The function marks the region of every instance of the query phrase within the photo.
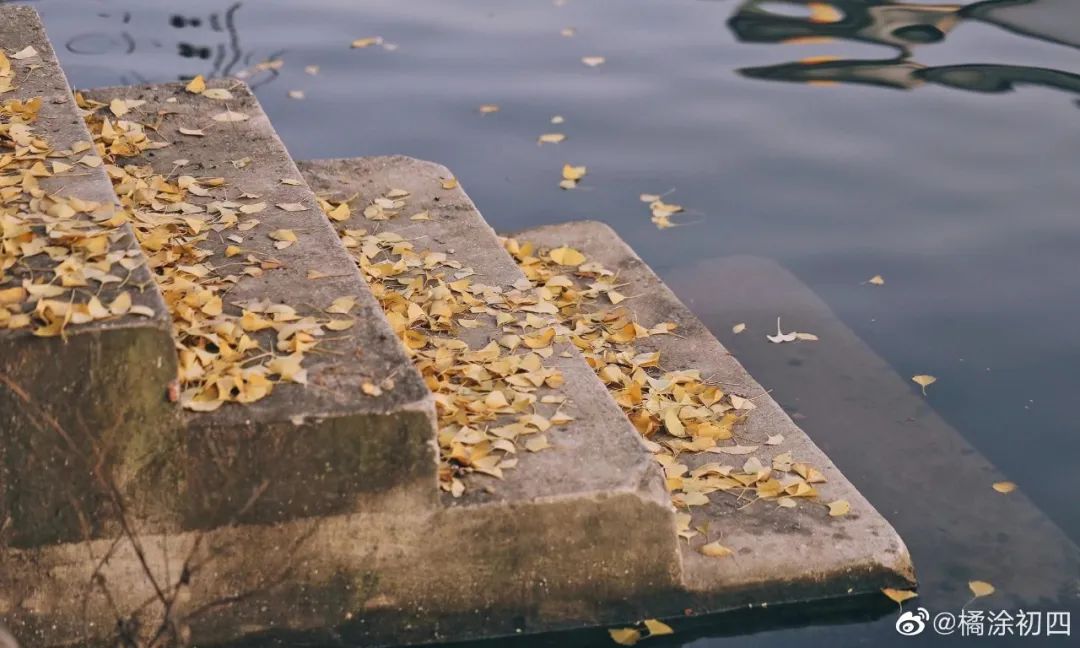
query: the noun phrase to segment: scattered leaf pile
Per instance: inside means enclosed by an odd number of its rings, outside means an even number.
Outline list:
[[[691,528],[690,508],[708,506],[712,493],[723,492],[735,497],[740,506],[762,499],[784,508],[795,508],[798,499],[817,500],[816,485],[827,481],[818,469],[793,457],[790,452],[778,453],[766,463],[754,456],[763,446],[778,446],[784,441],[781,435],[755,441],[746,439],[736,428],[756,408],[753,401],[709,382],[698,370],[665,368],[660,352],[649,349],[651,337],[675,333],[677,324],[666,322],[646,326],[636,321],[624,301],[617,275],[573,248],[539,249],[529,243],[506,238],[505,246],[528,278],[556,308],[563,328],[642,436],[657,462],[663,467],[669,492],[678,510],[679,535],[688,540],[697,536],[700,530]],[[698,463],[694,468],[680,460],[683,455],[747,456],[731,464],[719,462]],[[715,542],[702,545],[698,550],[711,557],[725,557],[733,552]],[[840,499],[827,505],[830,517],[848,514],[850,506]]]
[[[512,286],[492,286],[475,280],[474,272],[444,253],[427,251],[386,227],[389,223],[431,219],[427,211],[410,210],[408,190],[394,189],[375,197],[358,211],[373,228],[351,226],[354,213],[347,202],[320,201],[325,214],[338,225],[341,241],[351,253],[436,401],[439,416],[440,486],[457,497],[466,491],[465,475],[476,472],[501,479],[504,470],[515,467],[519,449],[537,453],[551,447],[547,431],[567,424],[574,419],[562,410],[566,398],[557,391],[564,381],[562,373],[546,361],[556,352],[555,338],[566,334],[556,320],[557,309],[543,290],[536,290],[527,282]],[[499,337],[480,339],[470,346],[470,330],[497,329]],[[441,180],[444,190],[455,187]]]
[[[149,126],[125,117],[141,108],[141,103],[117,99],[105,104],[77,96],[78,105],[88,112],[87,123],[95,141],[95,154],[105,161],[105,169],[136,234],[172,316],[178,356],[181,405],[193,411],[213,411],[226,402],[251,403],[267,396],[278,382],[308,383],[302,361],[328,331],[338,331],[351,326],[352,297],[345,297],[320,306],[326,311],[307,314],[288,304],[264,302],[231,303],[227,293],[241,280],[277,270],[283,264],[275,257],[246,250],[261,212],[274,209],[295,211],[304,205],[267,205],[259,196],[226,186],[223,178],[184,174],[185,160],[176,160],[171,173],[163,176],[150,166],[133,163],[142,153],[170,146],[151,137],[169,112],[159,111]],[[209,88],[199,76],[186,86],[187,93],[223,101],[233,97],[227,89]],[[276,251],[290,247],[298,238],[292,230],[280,229],[268,234]],[[220,114],[248,116],[228,109],[223,113],[208,112],[198,130],[215,128],[213,121],[243,121],[235,118],[219,119]]]
[[[124,218],[111,202],[94,202],[63,195],[64,178],[102,165],[90,142],[78,142],[65,150],[57,150],[33,128],[42,106],[42,98],[0,100],[0,329],[30,329],[35,336],[63,336],[69,326],[116,318],[130,313],[148,316],[154,313],[145,307],[133,305],[131,293],[122,290],[140,259],[131,257],[122,243]],[[12,58],[32,68],[40,64],[37,51],[30,47],[8,56],[0,50],[0,96],[15,90],[16,70]],[[41,182],[54,178],[59,181],[50,185],[61,189],[48,191]],[[103,302],[101,295],[107,286],[112,297]]]

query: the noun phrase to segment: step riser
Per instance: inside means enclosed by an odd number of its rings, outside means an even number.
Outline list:
[[[94,293],[105,306],[126,291],[133,305],[146,307],[153,316],[127,315],[66,326],[64,337],[35,337],[31,332],[38,324],[11,330],[0,324],[0,412],[0,521],[0,544],[26,546],[77,539],[115,531],[117,519],[111,496],[112,487],[138,489],[138,455],[148,430],[167,429],[176,423],[177,408],[167,400],[168,385],[177,375],[170,326],[161,297],[151,279],[130,227],[124,224],[110,232],[109,252],[122,251],[142,263],[129,272],[115,263],[108,273],[124,278],[122,283],[97,284],[96,280],[52,299],[84,303]],[[53,150],[70,150],[77,143],[91,141],[35,11],[25,7],[0,7],[0,47],[7,52],[12,67],[15,90],[0,95],[0,102],[41,97],[43,101],[37,120],[31,124],[35,135],[45,139]],[[46,166],[57,160],[74,168],[40,181],[46,192],[112,206],[116,200],[103,169],[78,163],[89,151],[47,159]],[[39,281],[55,266],[43,253],[22,259],[37,270],[33,277]],[[0,271],[0,290],[20,286],[23,278],[16,264],[14,280],[5,282]],[[18,61],[10,55],[31,45],[39,55]],[[103,470],[101,479],[94,474],[97,466],[116,466],[116,470]]]
[[[385,646],[586,626],[644,617],[656,602],[675,609],[680,599],[675,590],[676,578],[668,570],[655,568],[650,553],[670,539],[670,531],[643,514],[636,496],[623,494],[576,501],[574,518],[567,518],[565,503],[555,499],[514,506],[455,507],[429,516],[412,513],[365,514],[165,536],[145,536],[139,539],[145,558],[162,584],[173,583],[196,538],[201,545],[192,562],[199,565],[189,593],[174,611],[178,619],[215,601],[228,601],[191,620],[193,643],[200,645],[276,632],[296,632],[308,643],[340,637],[352,645]],[[155,596],[130,545],[122,542],[99,572],[112,600],[96,589],[88,594],[85,585],[98,565],[86,555],[102,556],[111,548],[109,540],[18,554],[1,554],[0,592],[27,592],[27,599],[8,598],[0,614],[26,646],[106,645],[117,622],[113,606],[125,612],[142,609],[141,625],[151,631],[160,620],[160,607],[142,605]],[[556,536],[548,532],[553,525],[564,531]],[[43,568],[52,578],[41,579]]]

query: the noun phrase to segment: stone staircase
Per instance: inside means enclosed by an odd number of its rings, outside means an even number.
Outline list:
[[[233,79],[71,93],[35,13],[28,8],[0,8],[0,220],[0,618],[25,645],[99,645],[120,634],[138,645],[213,644],[265,637],[371,645],[439,642],[839,599],[915,584],[907,549],[889,524],[615,233],[599,223],[571,223],[498,238],[445,167],[400,156],[293,163],[249,89]],[[35,120],[25,102],[42,97]]]

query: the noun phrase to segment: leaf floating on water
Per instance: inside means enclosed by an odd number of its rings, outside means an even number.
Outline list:
[[[500,111],[500,106],[496,104],[483,104],[479,106],[478,111],[482,114],[492,114]]]
[[[609,629],[608,631],[611,638],[615,643],[625,646],[632,646],[637,644],[642,638],[640,631],[634,628],[619,628],[617,629]]]
[[[564,37],[572,37],[576,35],[576,29],[573,27],[564,27],[559,33]]]
[[[186,91],[193,94],[202,94],[206,89],[206,84],[203,75],[196,75],[185,87]]]
[[[309,65],[304,68],[305,73],[313,76],[318,75],[320,71],[320,67],[317,65]]]
[[[817,335],[809,333],[797,332],[795,334],[797,339],[803,341],[819,341],[819,337]]]
[[[993,585],[987,582],[978,580],[972,580],[974,581],[969,581],[968,586],[975,598],[978,598],[988,596],[994,593],[995,589]]]
[[[562,180],[559,186],[564,189],[571,189],[577,186],[577,183],[587,174],[587,168],[584,166],[576,166],[569,164],[564,164],[562,172]]]
[[[936,377],[929,375],[915,375],[911,379],[922,388],[922,392],[925,397],[927,395],[926,388],[937,381]]]
[[[836,500],[827,504],[829,508],[829,517],[840,517],[850,513],[850,505],[848,501],[842,499],[840,500]]]
[[[587,66],[592,67],[596,67],[606,62],[606,58],[602,56],[586,56],[581,59],[583,63]]]
[[[546,133],[539,136],[538,140],[538,144],[553,143],[560,143],[566,139],[566,135],[561,133]]]
[[[869,283],[873,285],[880,286],[885,284],[884,278],[880,275],[876,275],[868,280],[868,284]]]
[[[732,331],[735,334],[739,334],[746,330],[746,323],[739,323],[733,326]]]
[[[999,482],[995,482],[992,486],[993,489],[998,492],[1003,494],[1007,494],[1011,493],[1016,490],[1017,486],[1014,482],[1008,481],[1003,481]]]
[[[780,318],[778,315],[777,320],[777,334],[774,336],[770,335],[766,335],[767,339],[771,342],[776,344],[794,341],[797,339],[798,334],[794,332],[788,333],[786,334],[782,332],[780,325]]]
[[[725,546],[721,545],[716,541],[702,545],[698,550],[704,556],[719,558],[733,555],[733,551]]]
[[[302,90],[291,90],[287,93],[289,97],[296,100],[301,100],[305,99],[305,92]]]
[[[555,124],[560,124],[564,123],[565,120],[563,116],[559,115],[556,115],[551,118],[550,123]]]
[[[226,110],[226,111],[213,116],[212,119],[218,122],[239,122],[248,120],[250,118],[248,115],[230,110]]]
[[[910,590],[905,590],[890,588],[882,588],[881,592],[890,599],[899,604],[900,604],[907,600],[915,598],[919,595],[915,592]]]
[[[649,632],[649,637],[653,636],[670,635],[674,634],[674,630],[667,624],[655,619],[647,619],[643,622]]]
[[[352,42],[350,48],[357,49],[366,48],[375,45],[381,44],[383,41],[382,37],[375,36],[373,37],[369,37],[357,39]]]

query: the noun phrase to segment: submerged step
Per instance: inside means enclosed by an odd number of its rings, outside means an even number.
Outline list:
[[[936,411],[908,376],[902,376],[841,320],[811,288],[774,260],[749,256],[733,256],[681,265],[668,272],[668,283],[753,371],[769,375],[771,394],[791,412],[868,499],[887,512],[890,521],[906,540],[920,572],[920,604],[932,610],[958,610],[971,595],[965,585],[968,580],[985,580],[997,588],[991,603],[995,609],[1069,609],[1080,612],[1080,547],[1025,494],[1023,481],[1015,492],[1003,494],[992,485],[1010,479]],[[774,329],[776,315],[783,315],[783,323],[818,334],[820,343],[772,345],[761,336]],[[735,322],[745,322],[747,330],[739,335],[726,333]]]
[[[81,94],[93,133],[105,152],[106,167],[122,203],[133,211],[133,221],[172,316],[179,361],[178,399],[184,410],[183,434],[147,448],[159,466],[158,492],[178,494],[163,509],[177,512],[182,528],[207,528],[235,522],[259,523],[378,507],[431,506],[437,494],[433,403],[358,272],[250,90],[241,82],[227,79],[204,83],[200,77],[188,84],[94,89]]]
[[[36,13],[28,7],[0,6],[0,543],[23,546],[81,538],[117,530],[116,492],[139,491],[143,473],[131,456],[139,454],[145,436],[172,424],[176,408],[167,400],[168,386],[177,373],[168,314],[131,229],[118,207],[107,176]]]
[[[752,604],[770,604],[832,598],[915,584],[907,548],[890,525],[724,347],[610,228],[598,222],[576,222],[524,231],[506,243],[533,282],[550,290],[567,323],[579,332],[576,341],[640,431],[649,438],[656,460],[666,468],[668,487],[679,510],[684,587],[696,609],[724,610]],[[649,334],[665,322],[674,323],[670,334]]]

